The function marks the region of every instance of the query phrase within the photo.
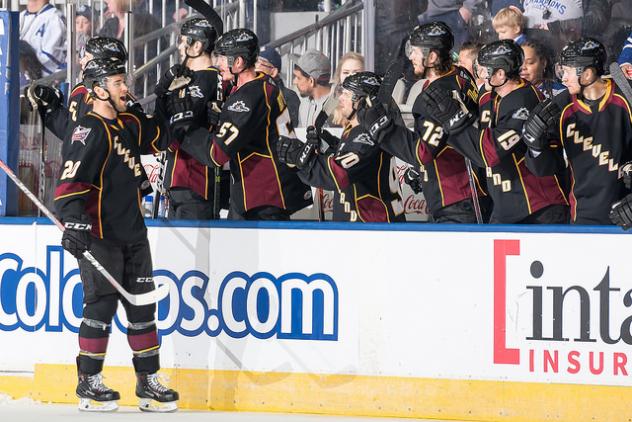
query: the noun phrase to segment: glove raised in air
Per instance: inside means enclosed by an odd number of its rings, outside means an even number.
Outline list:
[[[31,111],[35,109],[43,110],[49,113],[58,109],[63,102],[63,95],[59,89],[44,85],[36,85],[25,88],[24,94],[28,101],[28,105]]]
[[[432,84],[421,93],[420,99],[426,111],[428,117],[439,123],[448,135],[457,135],[470,126],[475,122],[476,116],[468,110],[462,106],[459,100],[455,99],[452,93],[436,84]]]

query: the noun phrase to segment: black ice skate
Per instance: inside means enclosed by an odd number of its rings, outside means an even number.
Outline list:
[[[172,389],[170,389],[160,383],[157,373],[150,374],[146,373],[137,373],[136,396],[140,399],[139,404],[139,410],[151,412],[172,412],[177,410],[177,401],[180,395]]]
[[[80,373],[78,377],[78,385],[76,389],[76,394],[80,399],[79,406],[79,410],[84,411],[93,411],[106,412],[118,410],[118,405],[117,400],[121,399],[119,392],[113,390],[103,384],[103,378],[100,373],[93,375],[84,374]]]

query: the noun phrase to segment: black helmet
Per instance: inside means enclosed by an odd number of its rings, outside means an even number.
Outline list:
[[[125,63],[119,60],[105,59],[101,58],[99,59],[94,59],[89,61],[86,65],[83,72],[84,84],[91,91],[96,85],[100,86],[105,84],[105,79],[110,76],[118,75],[126,73]]]
[[[259,52],[258,38],[252,31],[242,28],[234,29],[225,33],[216,40],[215,47],[215,51],[217,54],[233,58],[241,57],[246,61],[249,66],[254,66],[258,56]]]
[[[118,39],[106,37],[96,37],[89,39],[85,46],[85,51],[91,54],[94,59],[113,59],[124,62],[128,61],[128,54],[125,45]]]
[[[503,69],[509,79],[518,76],[524,60],[524,54],[521,48],[513,40],[502,40],[486,44],[479,52],[477,60],[479,66],[488,67],[488,78],[498,69]]]
[[[205,19],[201,18],[193,18],[186,21],[181,27],[180,34],[188,38],[187,42],[190,46],[196,41],[200,41],[204,46],[203,50],[208,53],[213,51],[217,37],[217,33],[213,26]]]
[[[354,101],[367,96],[370,97],[376,97],[380,88],[381,82],[381,78],[373,72],[365,71],[349,75],[341,84],[342,88],[352,92],[354,96]]]
[[[596,39],[584,37],[576,41],[571,42],[562,49],[560,63],[562,66],[577,67],[580,74],[585,67],[593,67],[599,76],[605,74],[605,68],[607,56],[606,50],[603,44]]]
[[[410,42],[411,46],[415,46],[437,50],[441,53],[448,54],[454,45],[454,37],[448,25],[441,21],[437,21],[418,26],[414,28],[410,36]]]

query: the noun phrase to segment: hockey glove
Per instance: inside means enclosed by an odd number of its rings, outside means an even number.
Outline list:
[[[474,123],[476,116],[470,112],[463,109],[460,103],[449,92],[435,84],[431,85],[421,93],[421,100],[426,110],[428,116],[439,123],[447,134],[451,135],[455,135],[461,132]]]
[[[70,217],[64,220],[64,225],[65,229],[62,236],[62,247],[74,256],[75,258],[80,259],[85,251],[89,250],[91,242],[91,231],[92,227],[89,219],[86,215],[80,218]]]
[[[220,120],[221,110],[220,106],[217,102],[213,101],[208,103],[207,110],[207,117],[210,130],[212,130],[218,126]]]
[[[59,108],[63,101],[63,96],[60,90],[49,86],[41,85],[37,85],[35,86],[30,86],[25,89],[25,95],[28,100],[28,104],[31,111],[38,109],[44,110],[46,114]]]
[[[375,103],[370,107],[362,107],[357,111],[358,120],[363,129],[366,130],[376,143],[381,143],[393,122],[387,106],[381,103]]]
[[[530,113],[528,118],[523,126],[522,133],[522,138],[528,147],[536,151],[542,151],[548,144],[548,140],[546,134],[549,127],[555,127],[561,115],[562,111],[558,104],[549,99],[547,99],[536,106]]]
[[[412,190],[416,195],[422,192],[421,174],[410,166],[404,174],[404,182],[409,185]]]
[[[159,97],[166,95],[169,92],[175,91],[187,85],[190,81],[192,77],[192,71],[186,67],[180,64],[176,64],[169,68],[161,78],[156,87],[154,93]],[[182,86],[172,87],[172,84],[176,78],[182,78],[183,84]]]
[[[625,186],[628,190],[632,189],[632,161],[629,161],[622,165],[621,170],[623,181]]]
[[[174,137],[181,140],[183,133],[186,132],[193,122],[194,116],[192,99],[188,94],[186,89],[182,89],[166,96],[166,110],[169,117],[169,126]]]
[[[296,167],[300,169],[307,167],[315,157],[316,151],[316,144],[304,143],[297,139],[284,136],[280,136],[277,145],[277,151],[280,162],[286,164],[291,167]]]
[[[617,225],[621,226],[625,230],[629,230],[632,226],[632,194],[629,194],[621,200],[617,202],[612,205],[609,217],[612,222]]]

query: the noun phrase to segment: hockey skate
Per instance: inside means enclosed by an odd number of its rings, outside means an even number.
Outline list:
[[[141,411],[154,412],[173,412],[177,410],[177,401],[180,395],[175,391],[161,384],[157,373],[150,374],[146,373],[137,373],[136,395],[139,399],[139,408]]]
[[[121,398],[119,392],[113,390],[103,384],[103,378],[101,373],[93,375],[84,374],[80,373],[78,377],[79,379],[76,391],[76,394],[79,398],[79,410],[82,411],[108,412],[118,410],[118,405],[117,401]]]

